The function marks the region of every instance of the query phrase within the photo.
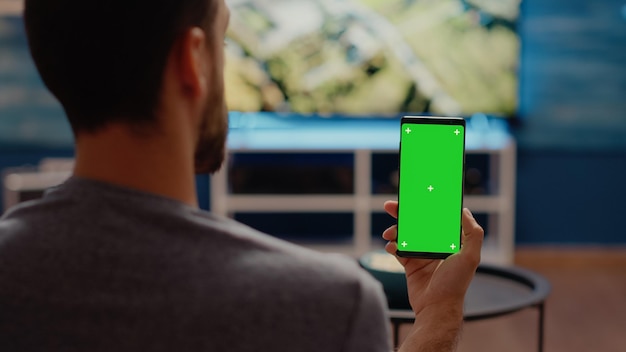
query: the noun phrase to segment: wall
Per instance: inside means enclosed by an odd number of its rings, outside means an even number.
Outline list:
[[[626,244],[626,230],[623,225],[626,212],[626,152],[599,152],[545,151],[521,150],[518,157],[518,173],[516,233],[518,243],[529,244],[554,243],[565,244]]]
[[[626,0],[601,0],[597,1],[579,0],[524,0],[520,30],[522,41],[520,107],[524,127],[517,137],[524,148],[571,150],[626,150]]]
[[[518,166],[517,243],[584,243],[605,244],[626,243],[623,218],[626,213],[626,100],[626,0],[608,0],[593,1],[579,0],[524,0],[521,27],[522,40],[521,105],[520,112],[524,119],[521,127],[516,129],[519,146]]]

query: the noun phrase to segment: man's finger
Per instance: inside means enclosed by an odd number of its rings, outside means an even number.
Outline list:
[[[398,202],[396,201],[386,201],[384,204],[384,210],[390,215],[395,218],[397,218],[398,212]]]
[[[463,226],[462,247],[462,251],[467,252],[474,256],[477,256],[478,260],[480,260],[480,253],[484,236],[484,232],[481,226],[477,223],[469,209],[465,208],[463,210],[462,222]]]
[[[382,235],[382,238],[388,241],[395,241],[397,238],[397,225],[393,225],[385,230]]]
[[[386,252],[395,256],[396,256],[397,247],[397,243],[395,242],[388,242],[385,246],[385,247]]]

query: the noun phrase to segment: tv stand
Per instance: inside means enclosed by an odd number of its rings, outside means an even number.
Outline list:
[[[372,214],[383,212],[383,201],[397,198],[397,194],[375,194],[372,187],[373,157],[380,154],[397,155],[399,139],[399,120],[316,120],[312,121],[277,121],[286,125],[279,127],[247,127],[236,126],[232,128],[229,136],[227,160],[223,169],[212,177],[210,186],[211,212],[226,216],[232,216],[237,212],[257,213],[327,213],[332,212],[353,214],[353,232],[351,242],[338,244],[327,241],[308,242],[303,245],[319,250],[344,253],[356,257],[374,249],[380,248],[382,244],[372,240]],[[281,155],[288,154],[351,154],[353,159],[353,191],[349,194],[234,194],[229,183],[230,158],[242,153],[249,154],[257,153]],[[483,248],[483,262],[507,265],[513,264],[515,199],[516,145],[512,137],[503,130],[477,132],[467,126],[466,151],[467,155],[482,154],[489,159],[489,181],[488,194],[479,195],[465,194],[464,205],[474,212],[487,214],[487,223],[482,224],[487,234]]]

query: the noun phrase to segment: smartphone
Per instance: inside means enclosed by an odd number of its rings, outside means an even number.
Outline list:
[[[461,244],[461,222],[462,212],[465,154],[465,122],[464,118],[444,117],[424,117],[406,116],[401,119],[401,133],[399,153],[398,230],[397,240],[398,246],[397,255],[403,257],[434,258],[445,258],[459,251]]]

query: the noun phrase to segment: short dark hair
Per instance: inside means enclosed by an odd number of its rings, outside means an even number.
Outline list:
[[[31,54],[44,83],[62,104],[74,131],[95,131],[110,122],[117,121],[140,124],[154,120],[162,85],[163,72],[169,52],[177,37],[189,27],[198,26],[207,30],[212,29],[217,9],[216,0],[25,0],[24,20]]]

